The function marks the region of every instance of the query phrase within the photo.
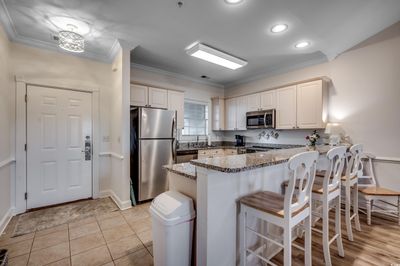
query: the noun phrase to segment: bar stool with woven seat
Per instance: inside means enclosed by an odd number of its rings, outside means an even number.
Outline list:
[[[310,206],[311,198],[311,190],[315,176],[316,164],[318,157],[318,152],[312,151],[298,154],[290,158],[287,164],[287,168],[289,173],[289,183],[286,192],[284,196],[277,193],[266,191],[259,192],[245,196],[240,199],[240,261],[243,266],[247,264],[247,257],[248,253],[269,264],[274,265],[270,260],[260,255],[247,247],[247,233],[253,233],[263,240],[270,241],[283,248],[285,266],[291,265],[292,229],[304,220],[305,238],[304,248],[293,245],[305,251],[305,265],[311,265],[311,210]],[[277,241],[259,233],[247,226],[248,215],[283,228],[283,241]],[[296,179],[299,183],[296,195],[294,195]]]
[[[362,164],[361,160],[363,148],[362,144],[354,144],[350,149],[349,156],[346,156],[346,167],[345,174],[341,178],[341,184],[345,190],[345,218],[347,234],[349,240],[353,242],[352,223],[353,218],[355,222],[355,227],[357,231],[361,231],[361,228],[359,220],[358,201],[358,176],[359,172],[362,168]],[[325,176],[325,171],[317,172],[316,177],[317,180]],[[351,214],[351,208],[353,208],[353,214]]]

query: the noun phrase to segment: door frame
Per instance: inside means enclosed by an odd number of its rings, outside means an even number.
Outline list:
[[[99,88],[95,86],[89,85],[84,81],[80,80],[46,79],[39,79],[33,78],[27,79],[22,76],[15,76],[16,87],[15,100],[16,105],[15,112],[15,146],[16,164],[15,179],[11,185],[16,190],[12,190],[12,199],[15,203],[15,214],[24,213],[27,209],[27,200],[24,198],[27,191],[27,153],[24,146],[27,142],[27,104],[24,97],[27,93],[27,87],[30,85],[58,89],[70,90],[90,93],[92,101],[92,147],[93,151],[92,164],[92,197],[97,199],[100,195],[99,190],[99,158],[100,136],[99,105]]]

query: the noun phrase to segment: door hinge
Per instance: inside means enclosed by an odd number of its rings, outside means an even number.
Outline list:
[[[27,192],[25,192],[24,197],[26,201],[28,197],[28,196]]]
[[[27,144],[24,145],[24,150],[27,151]]]
[[[28,98],[26,93],[25,95],[25,102],[27,103]]]

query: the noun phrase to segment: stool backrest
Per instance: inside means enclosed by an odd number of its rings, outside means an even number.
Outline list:
[[[347,178],[346,181],[349,182],[354,178],[358,176],[359,173],[363,166],[362,165],[362,160],[361,162],[363,151],[363,145],[361,144],[354,144],[350,149],[350,158],[351,159],[347,158],[347,163],[346,174]]]
[[[331,149],[327,152],[327,157],[329,161],[328,167],[325,173],[323,184],[323,190],[327,195],[329,191],[332,191],[339,187],[340,189],[341,179],[345,163],[345,159],[347,147],[342,146],[340,147],[335,147]]]
[[[287,165],[289,172],[289,183],[285,194],[284,207],[285,216],[291,217],[291,213],[292,213],[302,208],[310,202],[312,187],[314,182],[316,170],[316,164],[318,159],[319,153],[316,151],[312,151],[308,152],[304,152],[296,155],[290,158]],[[296,198],[293,202],[293,198],[295,190],[296,180],[298,180],[298,186],[296,189]]]

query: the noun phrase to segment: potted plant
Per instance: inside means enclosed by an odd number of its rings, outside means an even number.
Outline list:
[[[316,132],[318,131],[314,130],[311,135],[306,136],[306,140],[308,141],[307,145],[309,148],[314,150],[318,139],[320,138],[320,135]]]

